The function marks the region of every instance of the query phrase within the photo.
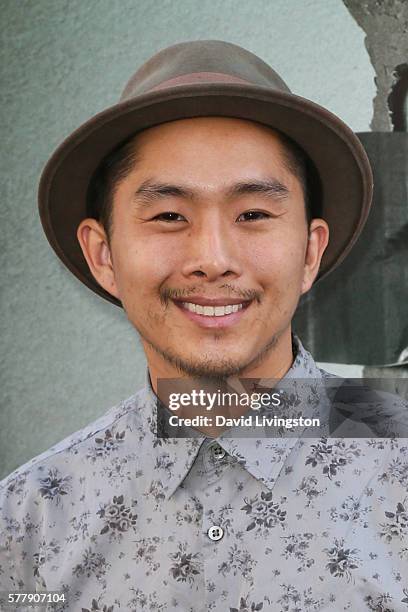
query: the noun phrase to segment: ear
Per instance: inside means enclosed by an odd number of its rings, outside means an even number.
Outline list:
[[[322,256],[327,246],[329,239],[329,228],[327,223],[322,219],[316,218],[311,221],[309,228],[309,235],[306,248],[304,270],[301,294],[306,293],[311,287],[318,273]]]
[[[92,218],[86,218],[79,225],[77,231],[77,238],[79,242],[84,256],[91,272],[93,276],[98,283],[104,289],[115,297],[120,299],[118,289],[116,284],[111,254],[109,246],[109,242],[103,227],[98,221]]]

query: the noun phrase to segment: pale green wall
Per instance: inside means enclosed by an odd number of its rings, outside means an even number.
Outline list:
[[[36,191],[41,168],[57,144],[84,120],[117,100],[125,82],[138,65],[161,48],[183,40],[216,38],[239,44],[261,56],[281,74],[292,90],[328,107],[358,131],[369,130],[374,92],[373,70],[364,46],[364,35],[340,0],[66,0],[2,0],[1,51],[2,180],[1,221],[2,234],[1,265],[2,276],[1,367],[0,477],[102,413],[137,389],[144,376],[144,360],[135,334],[122,310],[98,298],[67,272],[48,245],[37,214]]]

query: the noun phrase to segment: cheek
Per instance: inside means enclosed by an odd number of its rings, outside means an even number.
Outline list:
[[[178,260],[179,256],[177,251],[173,248],[169,249],[167,244],[156,241],[138,238],[127,242],[123,241],[119,250],[115,272],[115,276],[118,287],[124,300],[131,301],[132,303],[152,299],[153,295],[156,299],[159,286],[171,275],[179,264]]]
[[[267,285],[279,285],[283,284],[287,289],[294,284],[295,286],[303,276],[304,254],[304,244],[299,236],[299,240],[294,240],[292,236],[288,236],[287,239],[281,236],[277,239],[272,235],[265,240],[254,245],[247,253],[248,262],[255,271],[260,283]]]

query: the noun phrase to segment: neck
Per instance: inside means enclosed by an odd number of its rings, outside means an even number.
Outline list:
[[[182,373],[178,369],[168,362],[151,347],[144,344],[152,388],[157,396],[167,405],[166,397],[161,397],[163,385],[158,392],[158,379],[175,379],[179,381],[183,393],[191,393],[192,389],[204,389],[214,391],[221,386],[229,391],[244,392],[249,392],[260,379],[271,379],[275,381],[280,380],[286,374],[293,364],[291,329],[287,329],[269,349],[264,352],[237,376],[233,376],[219,383],[204,382]],[[242,406],[225,406],[218,407],[212,411],[212,415],[219,414],[224,416],[237,418],[248,411],[248,407]],[[219,436],[222,431],[221,427],[204,426],[195,428],[208,436],[213,437]],[[192,418],[192,406],[181,407],[176,412],[178,418]],[[201,415],[206,416],[210,415],[204,407],[194,407],[194,416]],[[176,389],[170,389],[171,394]],[[165,396],[169,395],[167,389]],[[246,379],[250,379],[246,385]]]
[[[266,378],[279,379],[283,377],[292,366],[294,358],[292,348],[292,344],[291,327],[289,326],[277,339],[272,346],[268,347],[238,374],[227,379],[225,382],[229,384],[238,379],[262,379]],[[142,340],[143,347],[146,357],[150,378],[153,390],[157,395],[157,383],[159,379],[188,379],[192,378],[190,375],[182,372],[174,365],[168,361],[146,342]]]

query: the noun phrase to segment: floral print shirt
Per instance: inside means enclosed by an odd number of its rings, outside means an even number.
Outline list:
[[[188,612],[310,612],[315,611],[408,612],[408,440],[404,438],[242,438],[221,434],[216,440],[203,436],[161,439],[156,437],[156,400],[147,375],[145,388],[111,409],[102,417],[21,467],[0,483],[0,591],[55,591],[65,594],[65,601],[48,609],[74,612],[165,611]],[[333,376],[320,369],[295,335],[296,357],[287,375],[314,379]]]

